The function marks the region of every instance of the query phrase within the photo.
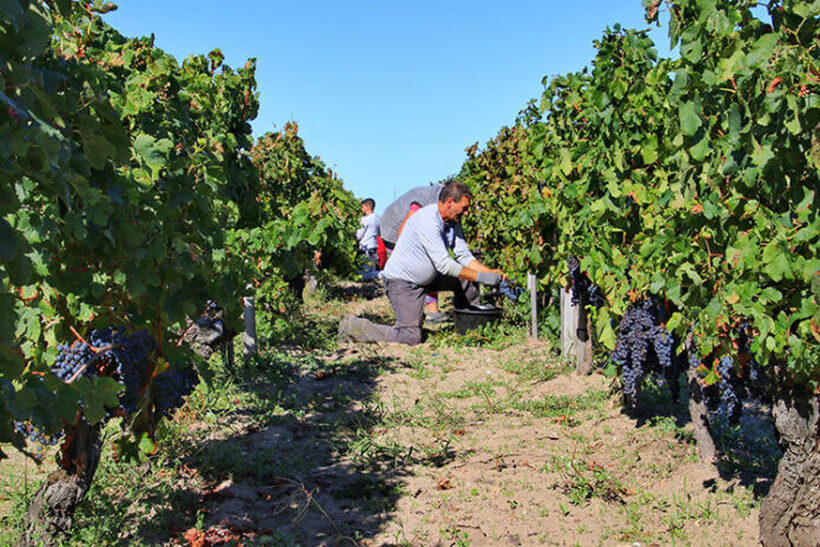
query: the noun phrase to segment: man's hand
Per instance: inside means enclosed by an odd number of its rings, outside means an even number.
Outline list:
[[[504,278],[505,278],[504,273],[499,269],[493,269],[486,266],[477,260],[472,260],[467,267],[478,272],[484,272],[497,274]]]
[[[502,277],[502,273],[490,272],[478,272],[476,281],[484,285],[493,287],[497,286],[501,283]]]

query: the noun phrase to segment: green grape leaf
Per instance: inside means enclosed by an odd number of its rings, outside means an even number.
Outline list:
[[[111,377],[100,377],[91,379],[84,377],[76,382],[83,408],[84,415],[88,422],[92,424],[98,423],[104,419],[106,415],[106,408],[114,408],[118,406],[119,402],[119,394],[123,389],[121,385]]]
[[[151,176],[153,180],[157,180],[160,170],[166,166],[167,162],[167,154],[174,145],[169,139],[157,139],[149,135],[144,134],[137,137],[133,146],[134,150],[139,154],[139,158],[143,161],[145,165],[151,169]]]
[[[783,254],[779,254],[771,260],[766,266],[765,271],[776,283],[784,279],[789,279],[793,278],[788,258]]]
[[[702,122],[699,114],[697,105],[690,101],[681,105],[679,109],[679,115],[682,133],[687,136],[693,136],[701,126]]]
[[[702,161],[707,155],[711,149],[710,142],[705,133],[689,150],[692,157],[695,161]]]
[[[775,33],[767,33],[759,38],[752,45],[749,52],[745,56],[742,61],[742,65],[747,69],[758,69],[767,62],[771,57],[778,40],[778,35]]]
[[[611,325],[610,317],[609,313],[604,310],[600,310],[598,313],[597,324],[597,330],[600,342],[609,350],[613,350],[615,346],[616,338],[614,331]]]
[[[569,150],[563,147],[559,152],[560,158],[560,164],[561,170],[564,175],[568,176],[572,172],[573,168],[571,154]]]
[[[96,132],[96,127],[91,127],[80,130],[80,137],[83,144],[83,150],[91,166],[97,169],[102,169],[108,160],[117,155],[117,150],[106,137]]]

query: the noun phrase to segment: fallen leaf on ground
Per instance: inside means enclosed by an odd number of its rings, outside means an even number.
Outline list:
[[[195,528],[191,528],[184,534],[183,538],[188,541],[191,547],[206,547],[206,533]]]

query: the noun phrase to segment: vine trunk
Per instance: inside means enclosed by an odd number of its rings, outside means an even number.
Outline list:
[[[820,404],[817,396],[804,388],[785,387],[785,382],[777,382],[783,387],[776,393],[773,408],[775,423],[784,453],[778,468],[778,473],[768,495],[762,502],[760,514],[760,537],[762,544],[768,547],[820,545]]]
[[[27,513],[25,526],[26,532],[22,542],[25,547],[44,545],[48,547],[59,544],[61,538],[70,531],[75,510],[88,491],[99,463],[102,445],[99,425],[91,426],[82,417],[75,426],[67,428],[68,437],[61,453],[61,468],[50,474],[34,496]]]

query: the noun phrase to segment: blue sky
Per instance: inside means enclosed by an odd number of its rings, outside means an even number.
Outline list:
[[[542,78],[579,70],[594,57],[593,41],[601,36],[604,29],[617,23],[629,28],[646,28],[640,0],[588,0],[584,2],[528,1],[346,1],[289,2],[253,0],[232,3],[208,0],[120,0],[118,11],[108,14],[105,19],[126,36],[155,35],[157,45],[181,61],[187,56],[221,48],[229,65],[239,67],[251,56],[258,59],[257,79],[262,107],[253,125],[255,135],[282,128],[286,121],[295,120],[311,154],[320,156],[358,197],[374,197],[378,214],[398,194],[458,172],[466,156],[464,150],[476,141],[483,146],[502,126],[511,124],[529,99],[540,97]],[[660,53],[668,52],[665,28],[652,31]]]

